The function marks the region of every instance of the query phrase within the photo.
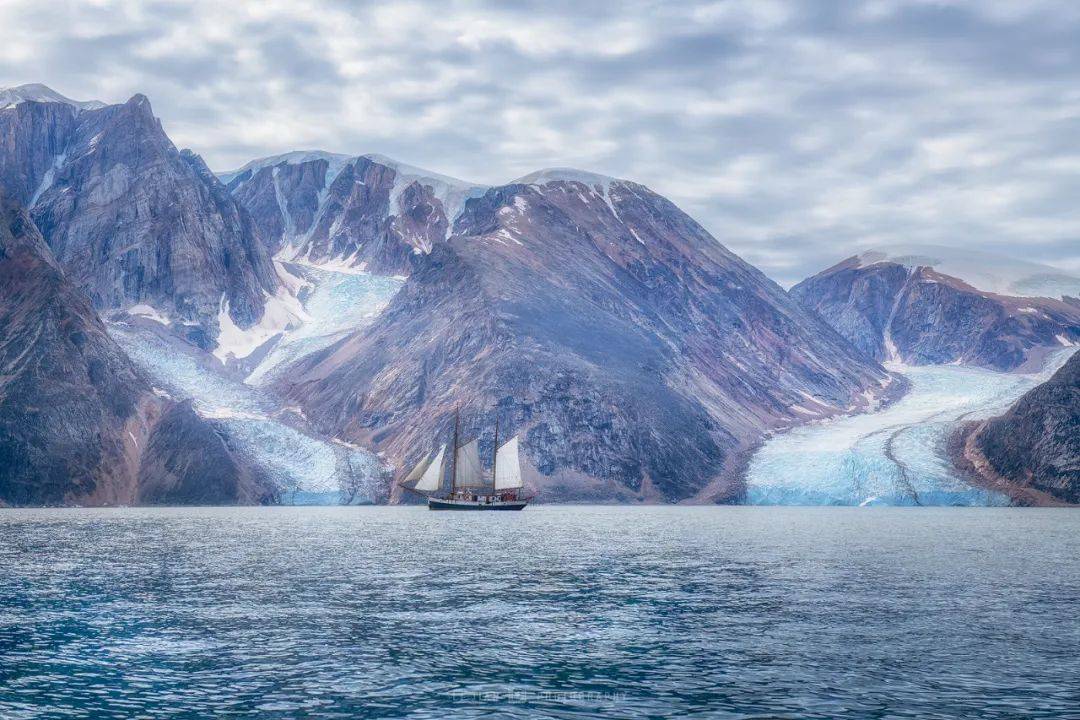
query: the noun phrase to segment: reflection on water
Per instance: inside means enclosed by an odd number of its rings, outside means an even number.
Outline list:
[[[440,514],[413,507],[63,510],[0,510],[0,717],[204,717],[212,710],[248,717],[591,717],[598,713],[635,718],[701,714],[713,717],[1012,717],[1034,713],[1065,718],[1076,706],[1080,672],[1080,513],[1074,510],[846,508],[616,508],[536,506],[520,514]]]

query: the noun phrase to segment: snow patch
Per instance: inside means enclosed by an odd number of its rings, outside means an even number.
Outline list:
[[[273,295],[265,296],[263,314],[259,321],[249,328],[243,329],[236,325],[229,312],[229,303],[224,293],[219,304],[218,320],[219,324],[218,346],[212,353],[222,361],[245,358],[274,337],[301,324],[306,317],[306,313],[297,298],[289,292],[288,287],[282,287]]]
[[[583,184],[590,187],[597,186],[603,187],[605,194],[611,183],[619,181],[615,178],[600,174],[572,168],[557,167],[542,169],[531,173],[512,181],[511,184],[542,185],[557,182],[574,182]]]
[[[147,304],[137,304],[128,308],[126,312],[131,315],[148,319],[166,326],[171,325],[171,321],[168,317],[151,306]]]
[[[347,155],[316,150],[298,150],[282,154],[255,159],[235,170],[214,172],[221,182],[227,184],[236,177],[250,170],[253,175],[265,167],[272,167],[282,164],[297,165],[317,160],[326,160],[329,165],[326,176],[326,187],[330,185],[339,172],[355,158]]]
[[[285,287],[291,295],[298,296],[303,289],[312,287],[312,283],[289,272],[283,263],[274,259],[274,266],[279,280]]]
[[[1078,343],[1071,341],[1066,337],[1062,334],[1055,335],[1055,337],[1062,346],[1067,347],[1074,347],[1078,345]]]
[[[244,380],[247,385],[261,385],[272,377],[277,369],[306,355],[328,346],[341,337],[364,326],[387,305],[402,284],[401,280],[376,276],[349,268],[344,272],[313,268],[307,272],[311,277],[311,291],[305,295],[304,305],[305,317],[303,324],[284,332],[280,339]]]
[[[54,158],[53,163],[44,175],[41,182],[35,191],[27,207],[33,208],[42,195],[51,187],[54,181],[56,172],[62,167],[67,158],[67,153],[65,152]]]

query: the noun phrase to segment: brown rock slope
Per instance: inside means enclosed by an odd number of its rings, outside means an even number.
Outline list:
[[[482,450],[489,452],[490,430],[497,413],[504,436],[521,433],[531,482],[545,500],[731,500],[740,494],[735,468],[746,450],[771,428],[860,407],[890,381],[884,371],[760,273],[724,248],[672,203],[640,185],[572,171],[546,171],[468,201],[451,238],[420,258],[409,281],[374,324],[296,365],[280,388],[326,431],[375,447],[402,470],[448,434],[455,408],[461,407],[465,434],[482,432]]]
[[[187,407],[157,396],[137,369],[109,336],[85,295],[69,282],[27,213],[0,196],[0,503],[11,505],[198,503],[247,503],[272,501],[277,491],[230,451],[215,431]],[[187,429],[187,434],[173,432],[178,427]]]
[[[852,257],[794,286],[789,293],[804,305],[817,313],[868,356],[877,360],[899,360],[912,365],[943,364],[957,362],[1001,370],[1012,370],[1049,349],[1080,342],[1080,306],[1063,300],[1044,297],[1016,297],[983,291],[931,267]]]
[[[99,311],[145,304],[177,322],[176,328],[195,344],[211,348],[219,332],[219,310],[226,303],[231,320],[244,329],[262,318],[267,297],[278,291],[279,283],[271,258],[247,212],[237,203],[196,154],[178,150],[168,138],[145,96],[137,95],[125,103],[105,106],[58,101],[24,101],[0,109],[0,190],[27,209],[71,282],[86,293]]]
[[[1074,353],[1067,363],[1046,382],[1032,389],[1022,397],[1003,415],[966,427],[955,441],[959,463],[984,483],[1008,493],[1020,504],[1080,503],[1080,353]]]

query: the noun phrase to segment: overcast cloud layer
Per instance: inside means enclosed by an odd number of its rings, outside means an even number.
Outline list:
[[[572,166],[636,180],[673,199],[727,245],[786,286],[864,247],[917,242],[981,248],[1080,270],[1080,4],[1069,2],[738,2],[618,3],[548,0],[481,3],[284,1],[132,2],[61,3],[7,0],[0,7],[0,86],[41,81],[69,97],[117,102],[144,92],[176,144],[199,151],[215,169],[229,169],[257,156],[314,148],[356,154],[376,151],[428,169],[484,183],[501,183],[545,166]]]

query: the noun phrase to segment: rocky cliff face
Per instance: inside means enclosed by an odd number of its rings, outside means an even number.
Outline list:
[[[240,170],[221,175],[235,197],[252,215],[272,250],[285,259],[318,264],[334,263],[388,275],[408,275],[411,271],[413,257],[430,251],[434,244],[445,241],[466,199],[481,194],[485,188],[408,166],[377,155],[350,157],[320,152],[298,152],[254,161]]]
[[[871,359],[896,360],[916,365],[954,363],[970,364],[1001,370],[1014,370],[1039,351],[1080,343],[1080,307],[1064,298],[1006,296],[984,291],[928,266],[855,256],[796,285],[789,293],[805,306],[815,311]]]
[[[267,300],[280,292],[276,271],[250,217],[195,154],[176,150],[152,112],[149,101],[141,94],[118,106],[73,102],[43,94],[22,92],[0,111],[0,189],[27,208],[70,280],[87,293],[99,310],[126,309],[137,306],[175,324],[176,329],[204,348],[212,348],[221,330],[223,314],[238,328],[246,329],[262,321]]]
[[[640,185],[572,171],[546,171],[469,200],[454,224],[453,236],[422,257],[405,286],[373,325],[297,364],[281,387],[319,426],[342,437],[374,446],[399,468],[406,468],[446,436],[456,407],[461,409],[465,433],[481,433],[486,452],[496,414],[504,434],[521,433],[530,481],[544,499],[640,500],[655,501],[734,499],[739,493],[736,468],[745,451],[770,428],[865,406],[890,380],[879,366],[864,358],[823,321],[796,304],[777,286],[719,244],[673,204]]]
[[[1003,415],[967,428],[963,439],[963,461],[986,481],[1003,489],[1022,501],[1039,500],[1039,493],[1070,503],[1080,503],[1080,353],[1074,353],[1067,363],[1046,382],[1029,391]]]
[[[120,348],[112,341],[85,295],[70,283],[27,213],[0,195],[0,503],[11,505],[70,504],[102,505],[164,502],[200,502],[211,496],[221,502],[257,502],[272,499],[276,490],[258,479],[190,409],[157,396]],[[188,442],[168,429],[179,424],[200,429],[199,442]],[[215,472],[200,470],[212,457]]]

